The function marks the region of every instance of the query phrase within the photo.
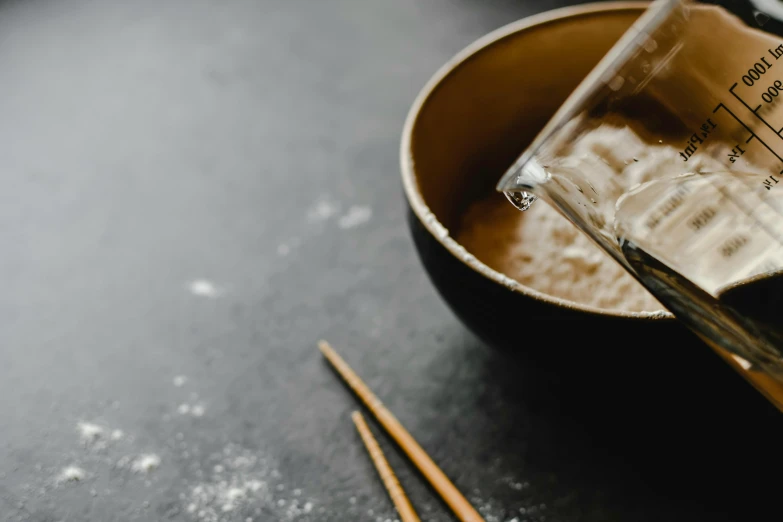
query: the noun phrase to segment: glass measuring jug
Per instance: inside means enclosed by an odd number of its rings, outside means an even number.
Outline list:
[[[539,197],[554,207],[641,282],[667,308],[730,363],[783,411],[783,38],[774,1],[766,12],[757,4],[742,0],[725,6],[673,0],[657,0],[648,9],[583,82],[497,185],[520,210],[526,210]]]

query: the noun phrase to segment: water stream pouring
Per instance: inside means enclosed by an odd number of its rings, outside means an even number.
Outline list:
[[[633,275],[663,304],[783,410],[783,39],[778,6],[743,0],[720,5],[671,0],[657,0],[648,9],[581,84],[499,182],[498,187],[518,209],[535,211],[537,198],[544,199]]]

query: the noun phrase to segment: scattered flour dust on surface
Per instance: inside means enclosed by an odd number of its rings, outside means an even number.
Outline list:
[[[137,473],[149,473],[159,467],[161,463],[161,458],[155,454],[143,454],[133,461],[130,468]]]
[[[356,227],[369,221],[372,216],[372,209],[368,206],[363,206],[355,205],[350,207],[347,213],[339,218],[338,225],[341,229],[348,229]]]
[[[177,508],[185,520],[196,522],[246,521],[311,522],[322,520],[327,510],[320,501],[295,484],[287,483],[280,471],[276,459],[263,451],[249,449],[238,444],[228,444],[211,453],[202,453],[188,441],[185,431],[177,432],[173,439],[181,450],[178,455],[167,454],[162,457],[157,453],[132,451],[118,459],[115,451],[132,449],[133,436],[126,436],[121,430],[96,422],[81,421],[76,424],[79,442],[92,441],[86,448],[81,460],[76,459],[56,471],[52,481],[38,488],[55,487],[83,488],[86,495],[102,497],[109,493],[109,488],[100,492],[94,486],[112,475],[126,471],[125,481],[134,476],[149,488],[156,479],[158,469],[165,465],[177,467],[184,464],[197,472],[178,486],[179,502]],[[346,520],[365,519],[371,522],[398,522],[399,518],[391,505],[384,502],[383,507],[372,509],[361,508],[362,516],[357,511],[360,504],[356,496],[346,495],[342,501]],[[476,506],[488,522],[508,522],[510,512],[495,502],[477,501]],[[141,521],[155,503],[155,496],[140,499],[136,514]],[[203,414],[203,405],[197,404],[188,406],[188,413],[198,416]],[[95,450],[95,442],[110,441],[99,451]],[[428,516],[429,522],[440,522],[448,519]],[[122,490],[115,485],[111,488],[115,494],[122,495]],[[329,504],[339,504],[339,499],[331,498]],[[524,520],[541,522],[528,516]]]
[[[102,438],[104,434],[104,428],[96,424],[89,422],[81,421],[77,423],[77,429],[83,442],[87,444],[91,444]]]
[[[307,216],[308,221],[313,222],[320,222],[328,220],[338,212],[339,212],[339,204],[326,199],[320,199],[310,209]]]
[[[215,298],[221,294],[220,289],[211,281],[204,279],[197,279],[188,283],[187,287],[193,295],[202,297]]]
[[[54,488],[81,490],[85,496],[103,498],[113,495],[124,499],[123,485],[129,480],[136,480],[136,487],[143,482],[147,496],[138,498],[130,520],[152,520],[153,510],[161,506],[156,482],[159,470],[170,473],[183,465],[195,472],[177,482],[176,490],[179,500],[174,508],[183,520],[194,522],[250,521],[255,522],[316,522],[324,519],[328,511],[318,498],[312,496],[299,485],[288,483],[281,473],[276,459],[266,452],[247,448],[233,443],[217,447],[213,453],[199,451],[199,443],[191,444],[186,430],[178,431],[171,442],[181,450],[176,454],[170,453],[171,445],[160,454],[149,450],[154,448],[132,448],[136,437],[104,423],[83,421],[76,423],[77,441],[111,441],[98,452],[93,446],[82,446],[81,455],[47,471],[45,482],[27,485],[28,494],[40,494]],[[371,522],[400,522],[387,498],[379,499],[382,504],[369,510],[353,495],[345,495],[342,499],[331,497],[328,504],[335,505],[334,512],[347,513],[345,520],[367,520]],[[495,502],[480,505],[487,522],[509,522],[511,512]],[[428,516],[424,520],[440,522],[451,519]],[[525,516],[520,520],[543,522],[543,518]],[[201,407],[197,405],[189,407],[191,413]],[[118,451],[128,452],[118,460]]]
[[[154,453],[142,453],[118,458],[118,451],[124,451],[128,449],[128,444],[132,442],[133,437],[127,437],[123,430],[116,428],[111,428],[103,424],[81,420],[76,423],[76,429],[83,451],[77,459],[80,463],[72,463],[54,473],[46,482],[41,484],[39,490],[44,491],[47,487],[56,486],[63,486],[67,483],[71,484],[100,481],[104,475],[124,469],[137,474],[151,475],[161,464],[162,458]]]
[[[292,237],[287,242],[279,244],[276,249],[277,255],[280,257],[285,257],[292,253],[296,249],[301,245],[302,240],[297,237]]]
[[[57,477],[57,483],[72,482],[76,482],[84,480],[87,475],[84,469],[74,465],[71,465],[64,468]]]
[[[338,217],[337,222],[340,229],[350,229],[361,225],[369,221],[372,216],[372,208],[365,205],[353,205],[348,208],[346,212]],[[330,200],[328,198],[322,197],[312,205],[307,215],[307,222],[314,223],[325,222],[339,214],[341,205]],[[280,257],[285,256],[290,253],[292,245],[282,244],[277,247],[277,252]]]
[[[206,410],[205,406],[201,403],[193,405],[186,403],[182,403],[177,408],[177,412],[181,415],[186,415],[190,414],[194,417],[201,417],[205,414]]]
[[[546,522],[548,513],[546,504],[540,503],[539,504],[529,503],[522,507],[512,507],[493,500],[482,499],[475,497],[471,499],[473,505],[482,516],[486,522]]]
[[[285,494],[286,486],[282,481],[275,460],[263,453],[255,452],[234,444],[228,444],[222,451],[211,455],[205,467],[207,480],[191,485],[184,499],[184,510],[192,520],[204,522],[218,522],[224,520],[246,520],[292,522],[315,520],[309,517],[316,505],[316,500],[303,497],[300,489],[293,497]]]
[[[122,439],[125,435],[123,431],[119,429],[111,429],[94,422],[79,421],[76,426],[76,430],[79,435],[79,439],[83,446],[91,451],[102,452],[106,450],[110,443],[116,443]]]

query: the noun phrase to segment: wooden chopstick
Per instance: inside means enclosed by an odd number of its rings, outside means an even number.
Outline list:
[[[362,415],[356,410],[351,416],[372,460],[400,516],[402,522],[420,522],[420,520],[383,453],[379,445],[372,434]]]
[[[451,509],[461,522],[486,522],[452,483],[415,440],[358,376],[332,348],[326,341],[322,340],[318,342],[319,349],[340,375],[364,403],[379,422],[398,444]]]

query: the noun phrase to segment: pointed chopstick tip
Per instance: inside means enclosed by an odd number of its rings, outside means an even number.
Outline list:
[[[320,351],[327,357],[328,353],[333,352],[333,350],[327,341],[326,341],[322,339],[317,342],[317,345]]]

